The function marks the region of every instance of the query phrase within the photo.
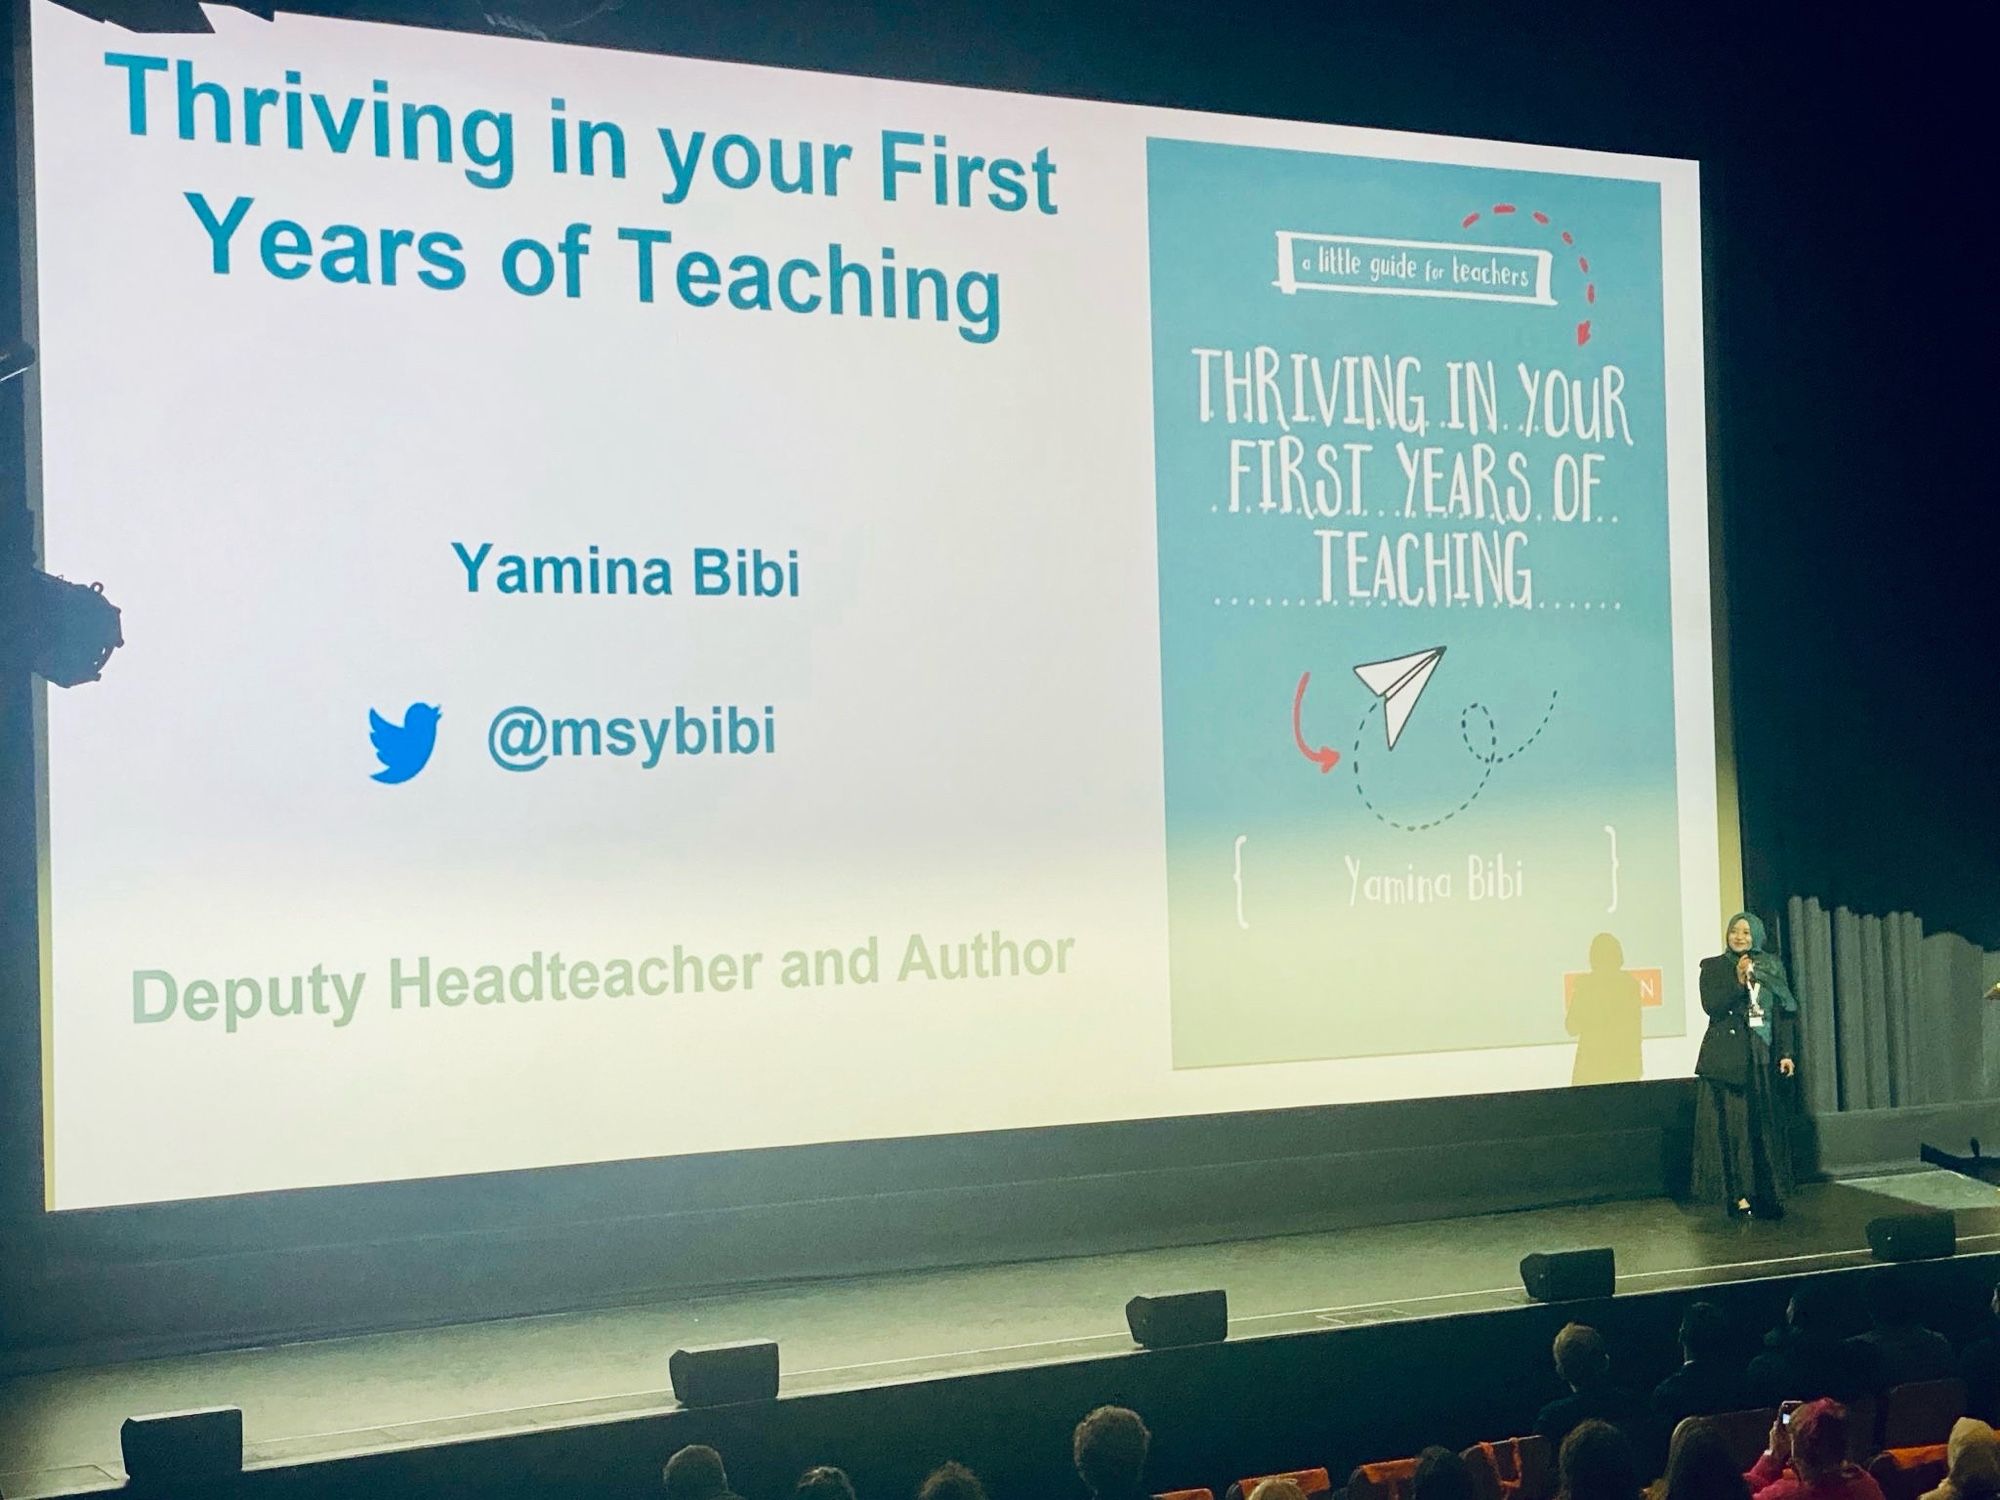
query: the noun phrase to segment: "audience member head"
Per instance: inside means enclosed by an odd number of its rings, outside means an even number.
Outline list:
[[[1824,1333],[1830,1321],[1827,1293],[1815,1283],[1806,1283],[1795,1289],[1787,1305],[1786,1322],[1791,1329],[1800,1332]]]
[[[1409,1500],[1477,1500],[1477,1490],[1470,1472],[1460,1454],[1440,1446],[1429,1446],[1418,1455],[1409,1490]]]
[[[1580,1390],[1603,1384],[1608,1377],[1610,1366],[1608,1351],[1600,1334],[1589,1326],[1573,1322],[1563,1326],[1553,1342],[1553,1358],[1560,1377],[1574,1389]]]
[[[1849,1447],[1849,1421],[1845,1407],[1829,1398],[1808,1402],[1794,1411],[1789,1427],[1793,1466],[1802,1480],[1811,1486],[1837,1475],[1847,1462]]]
[[[1716,1360],[1726,1357],[1730,1351],[1731,1331],[1727,1318],[1716,1305],[1704,1302],[1695,1302],[1686,1308],[1679,1329],[1679,1339],[1685,1360]]]
[[[794,1492],[794,1500],[856,1500],[856,1492],[849,1478],[841,1469],[831,1466],[817,1466],[807,1471],[800,1477]]]
[[[1690,1418],[1680,1423],[1673,1433],[1663,1486],[1664,1500],[1747,1500],[1749,1489],[1727,1442],[1717,1425],[1698,1418]]]
[[[1992,1294],[1989,1305],[1991,1311],[1996,1318],[2000,1318],[2000,1282],[1996,1282]]]
[[[1296,1481],[1288,1477],[1279,1476],[1265,1479],[1258,1484],[1246,1500],[1308,1500],[1303,1491]]]
[[[1867,1304],[1871,1321],[1877,1329],[1891,1329],[1908,1327],[1918,1322],[1913,1282],[1899,1271],[1876,1276],[1867,1288]]]
[[[932,1472],[918,1490],[918,1500],[987,1500],[986,1493],[980,1481],[972,1471],[958,1462],[947,1462]]]
[[[1119,1500],[1141,1494],[1150,1435],[1138,1413],[1122,1407],[1102,1406],[1089,1413],[1075,1429],[1073,1441],[1073,1461],[1078,1474],[1093,1495],[1105,1500]]]
[[[1610,1424],[1593,1418],[1578,1425],[1563,1441],[1559,1454],[1560,1500],[1639,1500],[1641,1487],[1636,1460],[1627,1438]]]
[[[1989,1424],[1976,1418],[1962,1417],[1952,1427],[1947,1448],[1949,1486],[1957,1500],[2000,1494],[2000,1438]]]
[[[689,1445],[676,1452],[666,1464],[663,1475],[663,1486],[666,1500],[716,1500],[729,1494],[729,1487],[721,1456],[714,1448],[703,1445]]]

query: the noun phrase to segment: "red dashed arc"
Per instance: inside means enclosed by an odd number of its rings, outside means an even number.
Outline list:
[[[1577,324],[1576,339],[1579,347],[1588,343],[1591,335],[1591,320],[1587,318]],[[1519,211],[1516,205],[1509,203],[1495,203],[1486,211],[1496,216],[1514,215]],[[1474,211],[1461,220],[1461,229],[1469,229],[1483,217],[1482,211]],[[1550,218],[1542,212],[1530,210],[1529,215],[1539,226],[1552,227]],[[1584,293],[1586,304],[1595,304],[1595,282],[1586,279]],[[1591,275],[1588,258],[1579,253],[1576,260],[1579,270],[1587,279]],[[1559,234],[1563,246],[1573,249],[1575,243],[1570,231],[1560,230]]]

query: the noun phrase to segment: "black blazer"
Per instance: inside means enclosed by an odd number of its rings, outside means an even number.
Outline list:
[[[1760,1059],[1755,1037],[1748,1023],[1749,992],[1736,979],[1737,954],[1725,953],[1702,959],[1699,977],[1700,998],[1709,1021],[1696,1064],[1696,1076],[1741,1088],[1747,1084],[1752,1066],[1769,1066],[1772,1057],[1795,1057],[1797,1018],[1772,996],[1772,1004],[1765,1009],[1773,1030],[1770,1051]]]

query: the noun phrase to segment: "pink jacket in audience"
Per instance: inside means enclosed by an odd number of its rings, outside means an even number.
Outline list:
[[[1880,1487],[1866,1471],[1851,1463],[1843,1465],[1835,1474],[1810,1486],[1787,1464],[1767,1451],[1744,1477],[1754,1500],[1885,1500]]]

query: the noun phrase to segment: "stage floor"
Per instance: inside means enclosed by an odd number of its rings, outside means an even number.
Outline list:
[[[1529,1251],[1605,1243],[1616,1248],[1621,1292],[1660,1290],[1866,1264],[1866,1220],[1916,1204],[1958,1210],[1963,1249],[2000,1249],[2000,1189],[1929,1169],[1802,1188],[1783,1222],[1737,1224],[1663,1200],[1600,1204],[1102,1256],[768,1287],[599,1310],[38,1373],[0,1382],[0,1493],[16,1500],[100,1490],[122,1482],[117,1425],[129,1414],[220,1404],[241,1405],[252,1464],[316,1458],[670,1408],[665,1354],[675,1347],[765,1336],[781,1340],[786,1392],[855,1387],[1101,1355],[1130,1348],[1121,1307],[1134,1291],[1226,1286],[1235,1338],[1516,1306],[1524,1301],[1516,1264]]]

